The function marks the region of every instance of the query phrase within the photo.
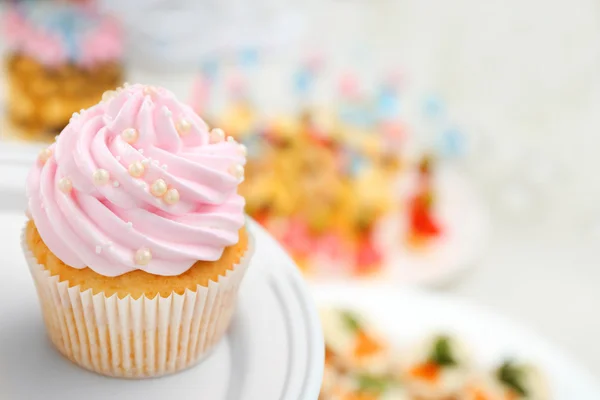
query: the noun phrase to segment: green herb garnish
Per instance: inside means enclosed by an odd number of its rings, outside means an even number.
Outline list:
[[[458,364],[452,353],[451,344],[451,339],[446,336],[440,336],[435,340],[432,352],[430,356],[430,361],[438,365],[443,366],[454,366]]]
[[[522,396],[527,396],[528,392],[525,387],[523,382],[526,372],[523,367],[516,365],[512,360],[507,360],[498,368],[497,373],[497,377],[503,384],[507,386],[513,390],[518,394]]]
[[[347,328],[353,332],[357,332],[361,330],[361,325],[359,321],[359,319],[357,315],[349,311],[341,311],[341,316]]]
[[[370,375],[365,374],[361,374],[356,377],[358,384],[358,391],[363,392],[375,394],[380,394],[386,391],[390,385],[390,380],[386,377]]]

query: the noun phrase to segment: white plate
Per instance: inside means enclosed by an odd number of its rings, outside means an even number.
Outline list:
[[[405,346],[418,340],[425,335],[441,331],[456,334],[472,345],[477,360],[481,361],[483,367],[489,367],[510,356],[531,361],[540,367],[548,375],[554,400],[600,400],[600,388],[591,375],[560,350],[539,336],[505,318],[457,298],[390,286],[358,285],[317,285],[312,288],[319,306],[339,306],[351,308],[363,313],[386,333],[393,343],[399,346]]]
[[[295,265],[272,238],[253,221],[249,226],[256,240],[256,253],[241,288],[237,312],[227,336],[206,360],[196,367],[175,375],[153,380],[131,381],[106,378],[78,368],[52,348],[46,337],[34,287],[19,247],[19,235],[26,218],[23,212],[25,205],[22,191],[0,189],[0,225],[2,229],[0,235],[2,261],[0,271],[0,397],[21,400],[48,398],[66,400],[83,398],[90,400],[112,398],[117,395],[119,399],[151,399],[270,400],[316,400],[320,388],[324,356],[322,332],[316,312]],[[0,176],[8,178],[24,174],[16,165],[6,169],[0,162]]]

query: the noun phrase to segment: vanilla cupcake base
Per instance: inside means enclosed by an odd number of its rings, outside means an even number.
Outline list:
[[[63,355],[81,367],[100,374],[120,378],[148,378],[168,375],[191,367],[206,357],[226,332],[235,309],[238,290],[252,255],[254,247],[252,238],[249,233],[248,248],[239,263],[216,281],[210,281],[207,287],[198,285],[195,291],[188,290],[182,295],[174,293],[167,297],[156,296],[152,299],[145,296],[135,299],[130,296],[121,299],[115,294],[107,298],[103,293],[93,294],[91,288],[82,292],[79,286],[69,287],[69,281],[60,282],[58,276],[52,276],[44,266],[39,264],[27,245],[24,228],[21,240],[21,244],[38,293],[45,323],[51,341]]]

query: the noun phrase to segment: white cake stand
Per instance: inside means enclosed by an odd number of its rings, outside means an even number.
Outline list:
[[[318,316],[296,266],[275,241],[253,221],[249,224],[256,241],[256,253],[241,288],[237,311],[228,334],[209,357],[198,366],[178,374],[158,379],[135,381],[106,378],[81,369],[62,357],[52,347],[45,334],[35,290],[19,246],[20,231],[25,221],[25,198],[22,190],[30,159],[14,157],[10,162],[0,157],[0,242],[2,258],[0,269],[0,389],[3,398],[20,399],[34,399],[47,398],[67,400],[103,400],[107,398],[138,399],[281,400],[316,400],[320,389],[324,360],[324,345]]]

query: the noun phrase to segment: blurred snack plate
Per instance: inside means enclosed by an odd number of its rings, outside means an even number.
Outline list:
[[[355,122],[343,121],[348,115],[317,108],[304,110],[292,115],[268,117],[259,116],[253,108],[242,102],[218,119],[208,119],[222,136],[230,134],[246,146],[248,157],[244,183],[239,187],[247,202],[246,211],[269,231],[290,253],[307,277],[316,280],[344,279],[385,280],[391,279],[401,283],[436,285],[446,282],[471,265],[485,243],[488,227],[487,215],[475,191],[458,171],[441,156],[424,148],[411,151],[412,142],[417,142],[416,138],[409,139],[407,124],[402,121],[368,120],[365,127],[357,127]],[[350,115],[360,120],[370,115],[370,108],[359,103]]]
[[[572,400],[600,399],[600,388],[590,374],[546,340],[505,318],[456,298],[381,285],[356,284],[352,285],[315,285],[313,292],[322,310],[321,314],[326,344],[326,367],[320,400],[416,400]]]

